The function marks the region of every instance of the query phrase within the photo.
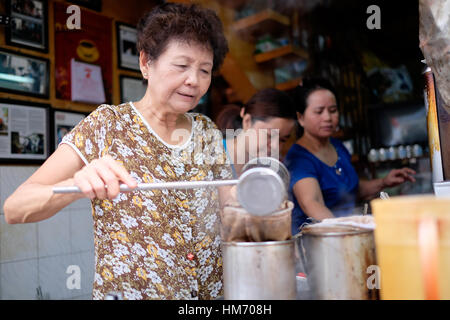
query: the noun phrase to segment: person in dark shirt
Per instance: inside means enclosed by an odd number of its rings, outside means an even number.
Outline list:
[[[394,169],[384,178],[367,181],[359,180],[358,176],[351,163],[351,156],[343,143],[331,137],[338,127],[339,117],[336,95],[331,85],[325,79],[305,79],[302,86],[297,87],[294,95],[297,111],[298,122],[303,130],[303,134],[289,150],[285,162],[291,176],[289,191],[295,207],[292,213],[292,233],[296,234],[309,217],[318,220],[351,214],[358,198],[365,199],[371,199],[377,196],[384,188],[396,186],[407,181],[414,182],[415,171],[409,168]]]

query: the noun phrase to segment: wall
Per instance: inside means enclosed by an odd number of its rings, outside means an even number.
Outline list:
[[[94,268],[93,224],[89,200],[82,199],[66,207],[50,219],[36,223],[9,225],[5,222],[2,204],[0,211],[0,299],[37,299],[37,289],[40,285],[44,299],[90,299],[91,297]],[[23,182],[37,170],[38,166],[0,166],[0,194],[1,204]],[[66,281],[72,275],[65,272],[70,265],[80,266],[81,288],[69,290],[66,285]]]
[[[63,209],[50,219],[37,223],[14,225],[7,225],[4,218],[3,205],[6,198],[22,183],[37,170],[38,166],[34,165],[0,165],[0,299],[91,299],[94,267],[93,222],[89,200],[80,200]],[[50,75],[50,96],[48,100],[0,92],[0,98],[8,98],[49,104],[53,107],[81,111],[91,111],[97,106],[55,99],[54,68],[54,50],[53,5],[56,1],[48,0],[49,40],[49,53],[44,53],[5,45],[4,28],[0,28],[0,47],[32,55],[49,59],[51,64]],[[153,7],[155,1],[126,0],[126,7],[123,0],[103,0],[102,10],[101,14],[113,18],[112,31],[112,47],[116,48],[115,20],[131,24],[136,24],[139,17],[143,12]],[[118,103],[120,98],[119,81],[119,75],[141,76],[140,74],[123,70],[117,68],[117,56],[114,48],[113,61],[113,103]],[[81,284],[80,289],[68,289],[66,283],[71,274],[66,273],[67,268],[72,265],[80,267]],[[3,0],[0,4],[0,13],[4,12]],[[42,295],[38,297],[37,288],[41,289]]]
[[[116,68],[118,64],[116,51],[117,45],[115,23],[117,21],[123,22],[135,25],[142,13],[152,8],[156,2],[152,0],[148,1],[132,0],[102,0],[102,12],[92,11],[81,6],[82,10],[86,10],[109,17],[113,19],[111,27],[112,31],[113,68],[113,104],[118,104],[120,101],[120,90],[119,81],[120,75],[141,76],[140,73],[120,69]],[[55,2],[65,3],[70,6],[74,4],[64,1],[48,0],[48,26],[49,49],[48,53],[41,53],[37,51],[6,45],[4,27],[0,27],[0,47],[26,54],[45,58],[50,60],[50,99],[43,99],[2,92],[0,92],[0,98],[17,99],[26,101],[30,101],[48,104],[55,108],[73,110],[84,112],[89,112],[95,109],[96,105],[94,105],[58,99],[55,98],[54,59],[55,46],[54,39],[54,19],[53,8]],[[0,1],[0,12],[5,12],[4,1]],[[124,2],[126,2],[126,6],[123,6]]]

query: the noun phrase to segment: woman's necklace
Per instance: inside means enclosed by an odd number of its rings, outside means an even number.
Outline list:
[[[343,171],[341,167],[339,166],[338,165],[340,159],[339,154],[337,154],[337,150],[336,150],[333,145],[333,148],[336,153],[338,158],[337,159],[337,160],[332,168],[334,169],[336,174],[340,176],[342,175]],[[306,144],[308,143],[303,144],[299,142],[296,142],[300,145],[308,150],[309,149],[304,146],[309,144]],[[316,155],[315,156],[320,159],[321,159],[320,156]],[[322,161],[326,163],[324,160],[320,160]],[[311,150],[310,152],[312,153]]]
[[[342,173],[342,169],[339,165],[338,167],[339,158],[340,159],[338,155],[338,159],[333,167],[335,169],[335,173],[340,176]]]

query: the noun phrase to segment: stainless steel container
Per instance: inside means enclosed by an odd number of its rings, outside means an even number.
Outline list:
[[[283,241],[253,242],[222,242],[223,268],[224,298],[228,300],[289,300],[296,299],[295,251],[295,243],[294,239]]]
[[[373,230],[347,226],[325,226],[319,227],[305,226],[300,233],[294,236],[297,242],[297,249],[303,262],[311,292],[311,299],[355,299],[359,300],[378,299],[378,290],[368,285],[368,279],[372,274],[369,267],[376,265],[375,247]]]

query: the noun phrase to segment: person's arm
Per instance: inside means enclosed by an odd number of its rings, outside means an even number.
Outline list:
[[[66,144],[62,144],[39,169],[10,195],[4,204],[5,219],[8,224],[35,222],[49,218],[66,206],[79,199],[85,197],[93,198],[97,197],[101,199],[107,198],[112,199],[116,197],[119,192],[119,182],[122,181],[130,187],[135,187],[136,183],[124,168],[109,156],[104,157],[93,161],[87,166],[73,149]],[[81,189],[82,193],[54,194],[52,190],[54,186],[70,186],[75,185]]]
[[[301,208],[308,216],[317,220],[322,220],[328,218],[332,218],[335,216],[333,214],[325,205],[319,183],[315,178],[308,177],[297,181],[293,187],[293,192]]]
[[[358,194],[359,192],[359,197],[363,200],[370,200],[378,196],[381,191],[386,188],[393,187],[403,183],[407,181],[416,182],[413,176],[416,172],[409,168],[402,168],[400,169],[394,169],[390,171],[386,177],[377,179],[369,180],[360,180]]]

